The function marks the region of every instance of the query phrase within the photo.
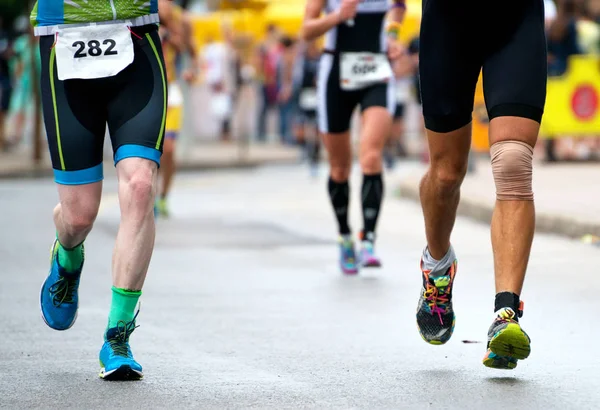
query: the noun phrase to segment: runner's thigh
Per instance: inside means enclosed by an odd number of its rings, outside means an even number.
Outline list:
[[[167,87],[161,45],[156,26],[146,26],[135,29],[136,34],[133,38],[135,55],[133,63],[115,77],[113,93],[108,105],[108,121],[116,163],[125,158],[133,157],[144,158],[160,164],[160,159],[164,142],[167,106]]]
[[[544,6],[542,0],[530,0],[526,1],[508,0],[495,13],[503,23],[497,27],[492,27],[489,34],[492,39],[493,50],[484,62],[483,75],[485,99],[490,119],[501,116],[514,116],[526,118],[539,122],[541,121],[546,95],[547,66],[546,43],[544,24]]]
[[[468,124],[471,120],[475,89],[482,64],[480,50],[477,46],[477,30],[474,26],[475,18],[468,17],[467,5],[445,0],[424,0],[420,39],[419,69],[422,104],[426,128],[432,131],[442,133],[451,132]]]
[[[54,47],[54,36],[41,36],[40,41],[41,65],[41,88],[44,119],[50,153],[56,183],[68,185],[78,185],[96,182],[103,179],[102,163],[103,159],[103,144],[106,127],[106,96],[100,80],[85,80],[77,79],[60,81],[57,76],[56,57]]]

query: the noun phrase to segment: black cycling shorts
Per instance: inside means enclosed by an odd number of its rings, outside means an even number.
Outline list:
[[[101,181],[103,177],[103,146],[107,125],[111,138],[115,165],[122,159],[133,157],[149,159],[160,165],[165,129],[167,98],[167,90],[162,49],[156,25],[131,28],[135,55],[133,63],[115,76],[97,79],[75,79],[58,81],[55,54],[53,48],[54,36],[41,36],[40,43],[42,69],[41,82],[43,110],[49,148],[56,182],[65,185],[80,185]]]
[[[508,0],[501,2],[493,2],[474,0],[424,0],[421,26],[419,68],[422,103],[426,129],[441,133],[454,131],[470,123],[473,109],[475,89],[482,67],[485,100],[490,120],[502,116],[517,116],[541,122],[546,94],[547,63],[543,0]]]
[[[371,107],[386,107],[388,111],[393,116],[396,106],[396,99],[394,82],[377,84],[364,89],[350,91],[342,90],[340,86],[340,79],[339,54],[324,53],[320,59],[318,78],[318,121],[319,131],[325,133],[340,133],[347,132],[350,128],[351,117],[357,105],[360,105],[362,112]]]

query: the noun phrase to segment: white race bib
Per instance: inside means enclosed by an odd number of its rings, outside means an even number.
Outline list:
[[[179,107],[183,105],[183,101],[184,99],[182,91],[180,86],[176,83],[169,84],[168,95],[168,107]]]
[[[316,89],[311,88],[307,88],[302,90],[299,97],[299,104],[301,109],[308,111],[316,110],[318,105],[318,98]]]
[[[340,59],[340,85],[343,90],[356,90],[368,87],[375,84],[388,82],[393,78],[393,74],[391,66],[385,54],[365,53],[342,53]]]
[[[134,59],[134,49],[130,31],[127,24],[114,24],[93,25],[81,27],[60,28],[55,46],[58,79],[62,81],[70,79],[92,79],[110,77],[116,75],[132,63]]]

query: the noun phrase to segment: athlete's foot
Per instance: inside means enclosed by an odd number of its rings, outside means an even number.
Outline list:
[[[83,263],[77,271],[73,272],[67,272],[58,264],[58,240],[56,240],[51,251],[50,271],[48,276],[43,284],[40,295],[40,301],[42,317],[46,324],[53,329],[58,330],[66,330],[73,326],[77,318],[78,304],[78,290]]]
[[[423,278],[423,285],[417,311],[417,322],[420,334],[426,342],[435,345],[441,345],[446,343],[451,337],[454,329],[455,321],[455,317],[452,306],[452,289],[455,276],[457,269],[457,261],[454,261],[443,275],[432,276],[430,271],[423,270],[423,261],[421,261],[421,267]]]
[[[379,258],[375,255],[374,245],[372,241],[365,240],[361,242],[361,249],[359,255],[359,260],[360,266],[366,268],[377,267],[381,267],[381,262]]]
[[[129,345],[129,338],[131,334],[135,329],[135,318],[129,324],[121,320],[116,327],[107,329],[104,339],[104,343],[100,352],[99,357],[101,367],[100,377],[105,380],[140,380],[143,376],[142,367],[134,358]]]
[[[488,337],[487,352],[483,360],[483,364],[487,367],[498,369],[514,369],[517,365],[517,360],[526,359],[530,353],[530,338],[522,329],[517,320],[517,313],[510,308],[503,308],[496,313],[496,317],[488,332]]]
[[[344,274],[354,274],[358,273],[358,267],[356,261],[356,255],[353,241],[351,235],[342,235],[339,240],[340,244],[340,265],[341,269]]]
[[[170,215],[166,198],[160,198],[156,200],[155,205],[155,216],[158,217],[168,218]]]

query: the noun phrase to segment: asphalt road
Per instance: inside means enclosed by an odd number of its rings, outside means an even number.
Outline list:
[[[600,381],[596,340],[600,338],[598,323],[600,249],[572,241],[544,235],[536,236],[528,279],[523,296],[527,306],[521,323],[533,339],[531,356],[513,371],[490,370],[482,366],[486,333],[493,316],[493,281],[489,227],[460,218],[453,239],[460,261],[455,289],[456,333],[447,346],[428,346],[419,337],[414,318],[420,284],[419,258],[424,242],[423,223],[419,206],[393,198],[393,187],[404,174],[400,169],[388,177],[388,196],[380,223],[379,249],[385,267],[353,277],[343,277],[338,271],[334,220],[327,201],[324,175],[313,181],[305,168],[290,166],[231,172],[192,174],[179,177],[172,199],[173,219],[159,222],[157,244],[143,296],[142,309],[130,344],[144,368],[146,379],[128,384],[98,380],[98,357],[110,301],[110,256],[119,219],[114,180],[107,182],[101,213],[86,246],[87,259],[80,291],[81,303],[78,321],[68,332],[54,332],[45,326],[38,311],[39,288],[47,273],[49,250],[54,234],[51,216],[56,194],[51,180],[0,182],[1,259],[0,280],[0,407],[11,409],[81,409],[114,408],[139,409],[227,408],[452,409],[595,409],[600,401]],[[352,189],[354,227],[359,230],[358,177]]]

